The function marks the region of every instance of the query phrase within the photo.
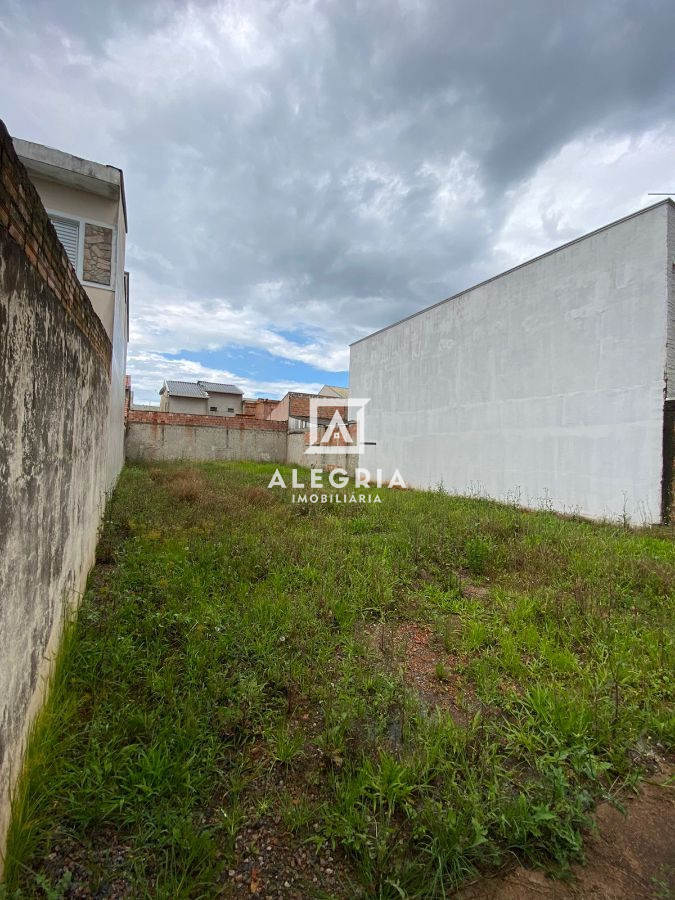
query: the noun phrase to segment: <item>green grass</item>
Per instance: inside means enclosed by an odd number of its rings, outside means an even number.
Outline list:
[[[634,783],[653,755],[673,749],[672,682],[675,546],[671,532],[592,524],[479,500],[429,493],[380,490],[382,504],[293,506],[286,490],[267,491],[273,465],[215,464],[127,467],[112,501],[86,597],[65,639],[49,700],[33,732],[9,837],[6,896],[65,896],[71,877],[85,880],[90,891],[118,879],[136,897],[198,897],[218,895],[228,868],[236,866],[246,826],[271,814],[286,845],[332,848],[348,897],[448,897],[456,886],[515,859],[562,874],[582,853],[582,832],[596,801]],[[372,647],[371,626],[395,627],[408,621],[429,627],[438,635],[439,660],[432,678],[437,685],[458,678],[467,724],[427,705],[405,681],[394,653]]]

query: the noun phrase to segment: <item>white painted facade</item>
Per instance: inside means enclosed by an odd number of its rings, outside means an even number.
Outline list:
[[[470,493],[599,518],[619,518],[625,513],[636,523],[660,521],[661,511],[663,412],[667,370],[675,378],[672,341],[675,336],[674,258],[675,204],[666,200],[524,264],[351,345],[350,394],[371,399],[366,409],[366,451],[359,463],[372,471],[380,467],[388,478],[397,467],[408,485],[425,489],[442,484],[450,493]]]
[[[39,144],[15,138],[13,142],[18,156],[27,171],[49,215],[79,223],[79,245],[76,273],[107,333],[112,345],[106,486],[108,492],[112,490],[124,462],[124,382],[129,334],[128,276],[125,270],[125,251],[127,226],[123,176],[120,169],[88,160]],[[103,226],[112,230],[112,259],[110,285],[105,285],[84,280],[82,267],[84,228],[86,223]]]

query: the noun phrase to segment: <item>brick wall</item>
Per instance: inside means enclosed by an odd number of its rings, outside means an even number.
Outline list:
[[[126,458],[130,461],[195,460],[285,462],[287,450],[286,423],[272,423],[245,416],[216,417],[130,410],[125,439]]]
[[[288,423],[289,413],[290,394],[286,394],[278,403],[275,408],[271,410],[268,417],[270,421],[281,421]]]
[[[134,409],[129,409],[127,422],[126,457],[130,461],[177,460],[244,460],[285,462],[292,465],[330,469],[336,467],[345,468],[351,475],[358,462],[358,455],[346,453],[331,456],[304,453],[309,443],[309,431],[304,430],[287,433],[288,421],[261,420],[250,415],[224,417]],[[356,422],[347,426],[350,433],[356,440]],[[333,442],[334,447],[347,444],[339,433],[338,441]],[[326,428],[319,426],[320,436]]]
[[[257,398],[256,403],[255,414],[258,419],[268,419],[273,411],[279,404],[280,401],[264,398]]]
[[[257,399],[244,400],[242,407],[242,414],[246,416],[254,416],[259,419],[268,419],[273,410],[279,405],[280,401],[266,398],[255,398]]]
[[[334,414],[335,410],[339,410],[342,416],[346,419],[348,406],[345,402],[336,401],[313,394],[289,392],[276,406],[269,414],[269,418],[273,420],[288,420],[288,418],[309,419],[310,415],[310,403],[312,399],[319,399],[323,402],[319,410],[321,419],[330,419]],[[329,401],[324,405],[325,400]]]
[[[106,499],[112,346],[60,243],[38,196],[17,156],[4,125],[0,123],[0,422],[0,628],[0,871],[10,808],[10,795],[21,769],[25,738],[42,702],[66,615],[79,603],[94,556],[98,530]]]
[[[6,228],[11,238],[18,246],[42,281],[56,297],[97,354],[110,370],[112,349],[110,341],[56,234],[37,192],[23,166],[19,161],[4,123],[0,120],[0,228]]]
[[[197,426],[209,428],[225,427],[229,429],[271,431],[286,432],[286,422],[280,422],[258,419],[249,415],[233,416],[211,416],[195,414],[147,411],[130,409],[128,415],[128,422],[132,423],[156,425],[164,425]]]
[[[319,418],[327,419],[331,419],[337,409],[345,419],[347,415],[347,404],[338,401],[332,402],[330,398],[318,397],[318,395],[291,393],[289,396],[290,401],[289,408],[289,413],[291,417],[308,419],[310,415],[310,400],[319,398],[322,402],[319,411]],[[330,402],[324,404],[327,399]]]

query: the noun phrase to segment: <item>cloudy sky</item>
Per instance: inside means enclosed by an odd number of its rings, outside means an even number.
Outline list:
[[[539,0],[313,0],[199,3],[0,0],[0,114],[12,134],[124,168],[129,214],[127,264],[132,280],[129,364],[137,400],[155,400],[164,376],[234,380],[249,394],[279,396],[287,390],[348,382],[349,342],[551,247],[655,201],[648,191],[675,191],[675,4],[670,0],[590,0],[556,3]]]

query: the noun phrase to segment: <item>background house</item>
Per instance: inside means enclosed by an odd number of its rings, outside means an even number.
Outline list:
[[[295,392],[288,392],[269,414],[269,419],[273,421],[286,421],[290,430],[301,430],[308,429],[310,424],[310,416],[311,400],[321,395]],[[336,399],[336,403],[321,405],[320,414],[316,419],[319,424],[328,425],[336,409],[346,419],[348,411],[346,400],[342,402]]]
[[[233,416],[242,414],[242,391],[234,385],[202,381],[190,382],[175,380],[166,380],[160,390],[160,410],[165,412],[184,413],[198,415]]]
[[[243,393],[239,388],[232,384],[227,384],[202,381],[198,381],[198,384],[207,391],[208,397],[208,410],[209,414],[222,416],[225,415],[242,415]]]
[[[160,410],[164,412],[184,413],[202,415],[206,415],[208,411],[207,407],[208,395],[205,389],[196,383],[173,380],[166,380],[159,392],[160,396]]]
[[[343,399],[349,399],[349,388],[336,386],[324,385],[319,392],[319,396],[326,397],[333,397]]]
[[[36,190],[75,271],[112,344],[107,469],[107,483],[112,487],[123,464],[124,446],[124,380],[129,329],[129,279],[124,267],[127,220],[123,174],[121,169],[81,158],[40,144],[14,138],[13,143],[16,152]]]

